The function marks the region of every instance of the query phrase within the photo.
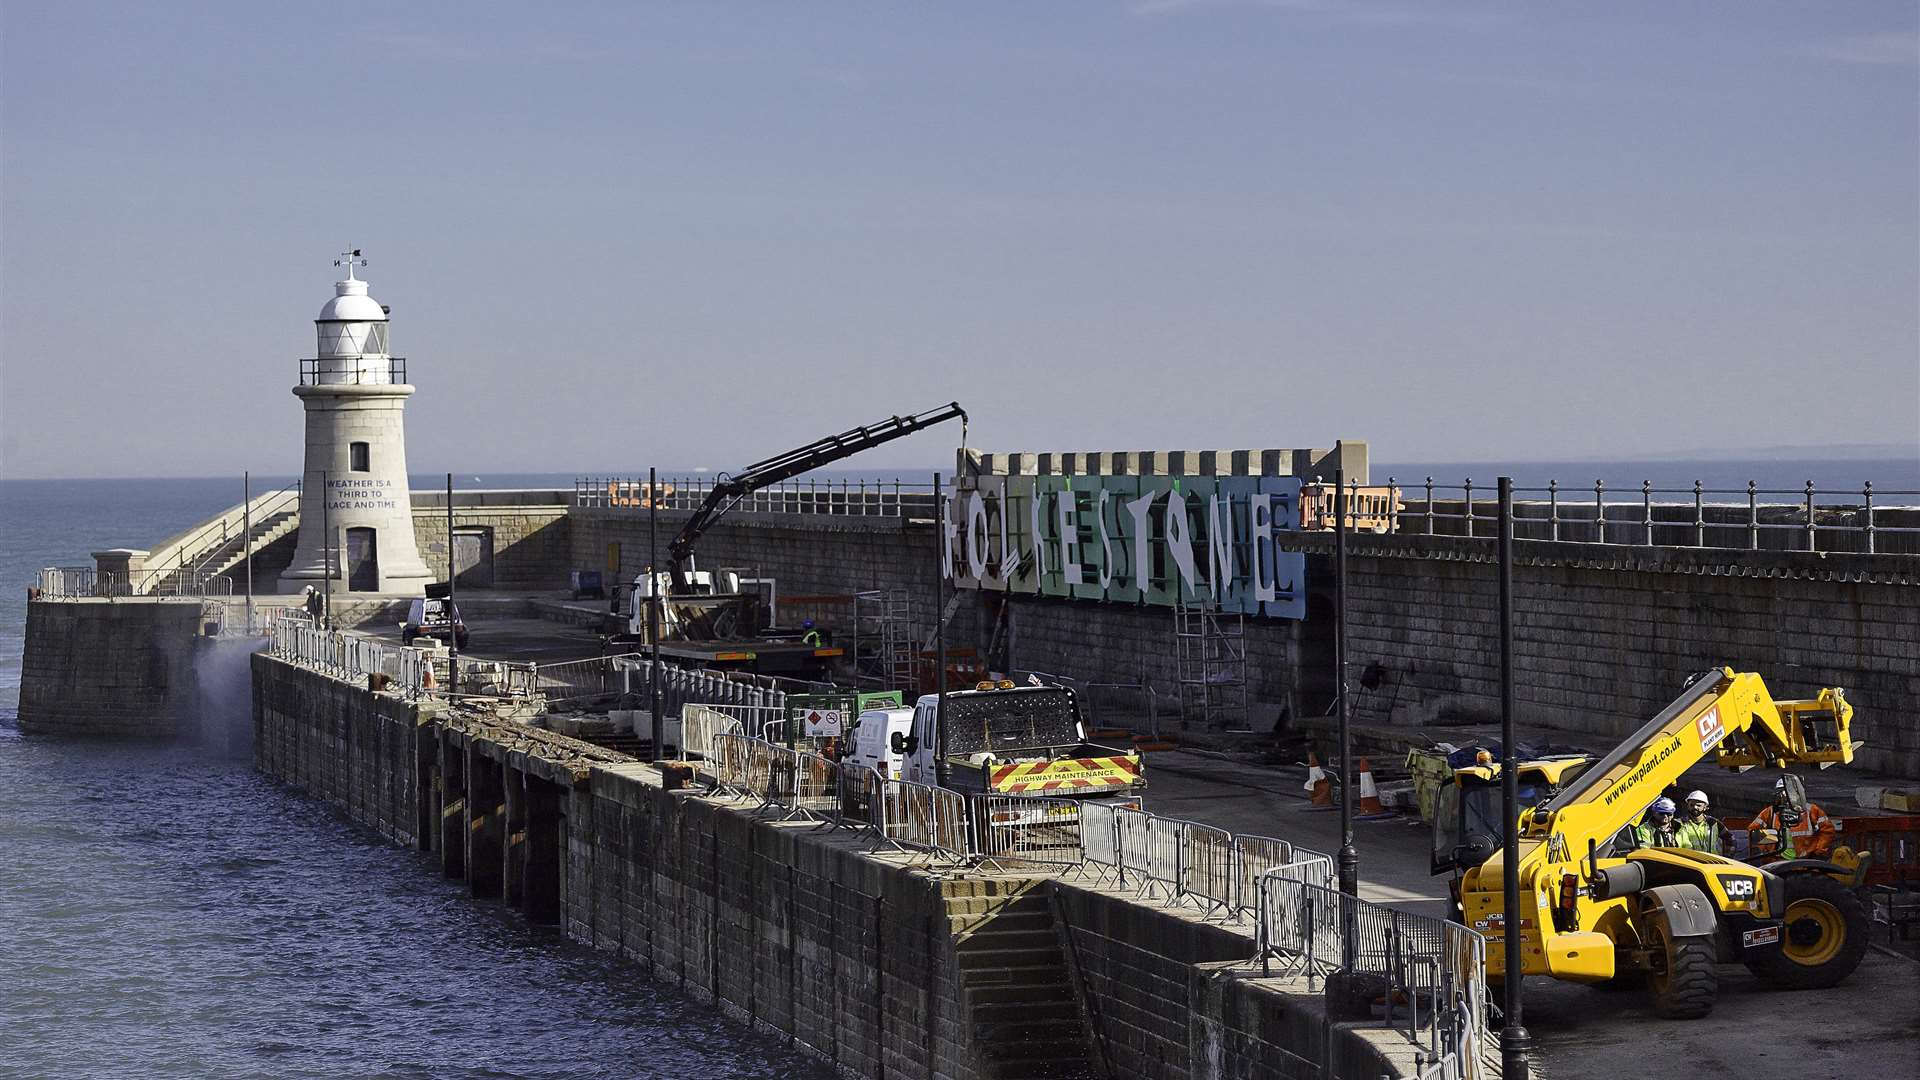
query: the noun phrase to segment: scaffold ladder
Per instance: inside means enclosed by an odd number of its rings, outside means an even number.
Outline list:
[[[1174,608],[1176,658],[1183,722],[1210,731],[1247,731],[1248,727],[1245,620],[1242,614],[1182,604]]]

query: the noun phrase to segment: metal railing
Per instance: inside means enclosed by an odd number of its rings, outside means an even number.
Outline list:
[[[73,600],[103,598],[111,599],[147,596],[198,599],[229,599],[235,594],[231,576],[182,574],[173,570],[149,570],[131,574],[99,571],[93,567],[48,567],[38,572],[29,598],[39,600]]]
[[[839,787],[839,804],[835,818],[835,825],[881,831],[883,807],[882,795],[886,781],[874,768],[841,762],[838,773]]]
[[[777,704],[764,704],[709,702],[699,702],[702,707],[736,721],[740,727],[740,732],[749,738],[762,738],[773,739],[783,737],[786,709],[784,702]],[[783,700],[785,695],[776,691],[771,693],[778,694]]]
[[[407,358],[395,356],[380,357],[376,355],[363,357],[300,358],[300,386],[339,385],[407,385]]]
[[[1292,878],[1283,867],[1263,877],[1260,924],[1263,973],[1271,974],[1271,960],[1278,959],[1287,973],[1305,975],[1309,987],[1342,973],[1353,992],[1377,1005],[1383,1019],[1436,1059],[1451,1061],[1461,1077],[1474,1078],[1482,1074],[1481,1058],[1489,1039],[1484,937],[1463,925],[1370,903],[1321,883]]]
[[[411,698],[435,690],[431,655],[426,650],[392,644],[345,631],[325,630],[313,625],[302,613],[282,611],[269,626],[271,654],[336,678],[353,681],[375,674],[387,676],[389,687]]]
[[[1307,977],[1310,988],[1337,972],[1347,972],[1379,1007],[1382,1021],[1403,1033],[1449,1077],[1468,1080],[1482,1076],[1482,1054],[1489,1046],[1484,938],[1460,924],[1391,909],[1336,892],[1332,857],[1271,837],[1244,835],[1101,801],[961,793],[912,782],[884,779],[871,768],[841,764],[741,734],[716,731],[706,768],[718,794],[760,800],[757,808],[872,832],[883,844],[956,862],[1090,871],[1148,899],[1197,903],[1232,920],[1253,922],[1261,971],[1271,977],[1274,967]],[[707,721],[731,719],[712,712]]]
[[[1144,669],[1135,681],[1095,681],[1049,672],[1022,669],[1014,674],[1018,682],[1031,675],[1051,684],[1067,686],[1075,690],[1088,730],[1117,729],[1145,735],[1157,740],[1161,735],[1158,720],[1161,707],[1158,691],[1147,678]]]
[[[1743,488],[1711,488],[1697,481],[1689,488],[1655,487],[1650,480],[1626,488],[1611,488],[1603,481],[1577,486],[1551,481],[1544,486],[1515,487],[1515,539],[1556,542],[1726,550],[1774,550],[1901,554],[1920,554],[1920,490],[1879,490],[1870,481],[1853,490],[1821,489],[1810,481],[1798,488],[1762,488],[1752,480]],[[1433,477],[1405,486],[1390,476],[1385,487],[1348,483],[1350,527],[1365,532],[1495,539],[1497,528],[1497,501],[1494,485],[1466,478],[1459,484],[1436,483]],[[1316,482],[1302,489],[1305,527],[1315,532],[1334,528],[1333,484]]]
[[[741,497],[729,512],[895,518],[934,516],[932,484],[899,481],[831,479],[812,478],[788,481],[763,488]],[[643,477],[576,477],[574,506],[644,512],[652,507],[647,482]],[[660,510],[693,510],[703,505],[714,489],[715,477],[660,477],[657,483]]]
[[[739,735],[744,734],[741,721],[715,708],[703,704],[689,703],[681,706],[682,738],[682,757],[691,760],[708,760],[714,756],[714,738],[720,734]]]
[[[619,655],[595,657],[580,660],[531,665],[534,691],[547,695],[549,702],[587,699],[626,692],[630,689],[630,673],[634,666],[644,663],[648,659],[637,652]]]
[[[973,796],[971,804],[975,851],[984,861],[1003,867],[1025,865],[1080,866],[1085,858],[1081,829],[1083,807],[1090,805],[1072,799],[981,794]]]
[[[146,558],[145,578],[134,583],[146,585],[142,592],[163,588],[169,574],[190,578],[203,575],[209,562],[222,553],[245,543],[249,524],[257,531],[277,516],[298,511],[303,484],[297,481],[228,508],[201,525],[163,541]],[[234,551],[235,556],[242,556],[244,552]]]

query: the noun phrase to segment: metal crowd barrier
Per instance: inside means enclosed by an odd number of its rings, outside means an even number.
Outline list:
[[[1029,865],[1080,866],[1086,859],[1082,830],[1083,815],[1097,805],[1063,798],[992,795],[974,795],[972,801],[975,853],[997,865]],[[1110,824],[1110,818],[1096,817],[1100,821]]]
[[[902,848],[925,851],[963,861],[973,854],[965,796],[954,791],[906,781],[886,780],[882,785],[880,824],[882,838]]]
[[[1121,865],[1117,816],[1119,808],[1107,803],[1097,802],[1082,802],[1080,812],[1081,864],[1117,869]]]
[[[646,659],[636,652],[617,656],[606,656],[554,663],[532,665],[533,685],[551,701],[560,701],[590,698],[623,692],[627,688],[625,677],[627,665]]]
[[[1221,829],[1097,801],[959,793],[918,783],[884,779],[872,768],[847,766],[735,732],[713,732],[707,769],[719,793],[761,799],[760,808],[873,831],[888,844],[959,861],[1106,868],[1144,896],[1163,895],[1172,904],[1190,900],[1255,920],[1262,974],[1271,976],[1276,959],[1285,972],[1306,975],[1310,986],[1341,970],[1378,980],[1386,1019],[1441,1065],[1447,1080],[1479,1080],[1488,1033],[1484,938],[1462,925],[1357,900],[1335,890],[1333,858],[1272,837],[1232,834]]]
[[[1236,893],[1235,882],[1234,837],[1226,830],[1189,822],[1179,822],[1179,856],[1176,874],[1176,895],[1181,898],[1190,898],[1232,911]]]
[[[835,820],[838,825],[872,828],[877,832],[884,832],[882,815],[884,811],[883,792],[885,781],[878,771],[868,766],[856,766],[842,762],[838,770],[839,802]]]
[[[834,820],[840,804],[838,764],[818,754],[805,751],[792,752],[794,763],[794,778],[793,799],[790,809],[792,815],[805,816],[822,821]]]
[[[682,733],[682,755],[689,760],[704,760],[713,757],[714,738],[720,734],[744,735],[743,726],[739,720],[711,706],[695,703],[681,705]]]
[[[1310,991],[1316,982],[1342,972],[1372,980],[1385,1010],[1385,1020],[1438,1060],[1449,1061],[1459,1077],[1474,1080],[1482,1075],[1481,1057],[1489,1039],[1484,937],[1467,927],[1436,918],[1408,913],[1349,896],[1330,886],[1288,876],[1289,867],[1270,872],[1263,880],[1261,959],[1264,974],[1271,974],[1271,960],[1279,959],[1287,972],[1306,975]]]

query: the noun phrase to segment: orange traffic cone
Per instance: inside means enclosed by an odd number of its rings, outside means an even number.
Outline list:
[[[1364,756],[1359,759],[1358,800],[1355,806],[1355,812],[1364,815],[1382,814],[1387,811],[1380,799],[1376,785],[1372,775],[1369,760]]]
[[[1304,786],[1310,793],[1310,804],[1314,806],[1331,806],[1331,784],[1316,755],[1310,753],[1307,778]]]

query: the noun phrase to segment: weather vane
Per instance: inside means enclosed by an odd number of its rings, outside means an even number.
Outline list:
[[[341,254],[341,258],[335,259],[333,265],[337,267],[344,266],[349,270],[349,280],[354,280],[353,269],[355,265],[363,267],[369,264],[362,256],[361,249],[352,249]]]

